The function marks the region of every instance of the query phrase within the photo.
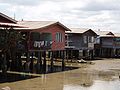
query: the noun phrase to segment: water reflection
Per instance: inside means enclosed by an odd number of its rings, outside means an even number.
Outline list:
[[[38,77],[36,76],[29,75],[21,74],[8,73],[5,75],[3,75],[0,71],[0,83],[13,82],[24,80],[34,78]]]
[[[42,74],[40,77],[29,79],[18,81],[13,82],[9,83],[1,83],[0,85],[0,89],[6,86],[8,86],[14,90],[120,90],[120,82],[119,75],[110,71],[111,72],[106,71],[102,72],[104,71],[91,71],[83,70],[80,68],[78,69],[76,69],[68,71],[55,73],[46,74]]]
[[[120,81],[119,80],[111,81],[103,81],[98,80],[94,81],[94,83],[92,86],[88,87],[83,87],[79,85],[64,85],[64,86],[63,90],[120,90]]]
[[[63,88],[63,90],[120,90],[120,80],[118,74],[116,77],[115,73],[111,72],[101,72],[87,73],[88,72],[81,73],[77,72],[75,73],[67,74],[66,77],[70,77],[66,79],[66,83]]]

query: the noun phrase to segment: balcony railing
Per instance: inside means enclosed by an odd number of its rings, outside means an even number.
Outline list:
[[[65,46],[65,48],[75,48],[75,46]]]
[[[44,49],[42,50],[47,49],[51,49],[51,46],[53,42],[51,41],[30,41],[30,46],[31,44],[30,49]]]

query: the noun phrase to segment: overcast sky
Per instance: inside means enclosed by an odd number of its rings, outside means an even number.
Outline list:
[[[29,21],[35,20],[33,21],[41,21],[46,20],[55,21],[59,21],[65,25],[69,27],[70,27],[89,28],[98,30],[99,29],[103,30],[107,30],[115,32],[119,32],[120,26],[120,0],[0,0],[0,11],[5,14],[11,17],[14,17],[14,12],[15,14],[16,20],[21,20],[21,19]]]

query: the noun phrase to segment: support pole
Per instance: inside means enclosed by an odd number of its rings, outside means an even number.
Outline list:
[[[64,71],[65,67],[64,56],[64,49],[62,52],[62,71]]]
[[[46,51],[44,51],[44,55],[43,66],[43,72],[45,75],[46,71]]]
[[[52,71],[49,72],[53,72],[54,66],[53,62],[54,58],[53,59],[54,53],[54,51],[52,51],[50,52],[51,56],[50,54],[51,60],[51,66],[50,70]]]
[[[17,63],[16,61],[17,65],[17,71],[22,71],[22,66],[21,53],[19,51],[17,54]]]
[[[30,65],[30,72],[33,73],[34,60],[33,55],[34,57],[34,52],[31,52]]]
[[[2,55],[2,62],[3,60],[2,65],[2,74],[5,75],[6,75],[7,70],[6,59],[6,53],[5,53],[3,54]]]
[[[73,56],[73,50],[71,50],[71,55],[70,53],[71,57],[70,55],[71,59],[71,63],[72,62]]]
[[[25,72],[27,72],[27,74],[30,70],[29,66],[30,62],[30,52],[28,50],[27,55],[27,59],[25,63]]]
[[[40,51],[39,50],[38,54],[37,67],[37,73],[42,73],[42,52]]]

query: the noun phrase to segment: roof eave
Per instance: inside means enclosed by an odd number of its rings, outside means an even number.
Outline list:
[[[64,29],[65,27],[65,31],[72,31],[70,29],[61,23],[59,22],[57,22],[55,23],[63,27]]]
[[[1,16],[13,22],[13,23],[17,23],[17,21],[16,20],[11,18],[12,17],[9,17],[6,15],[2,13],[0,13]]]
[[[96,35],[98,34],[96,33],[91,29],[89,29],[84,32],[82,33],[87,33],[85,32],[91,31]]]

